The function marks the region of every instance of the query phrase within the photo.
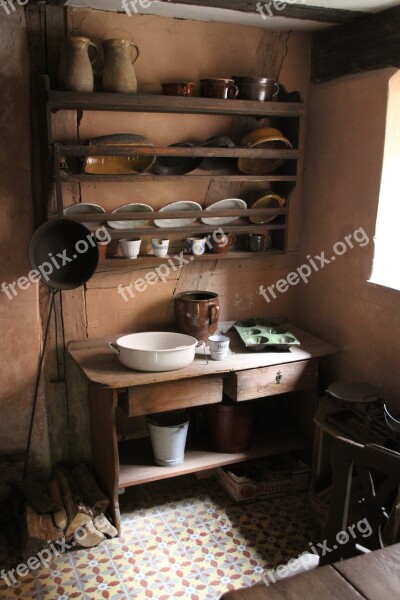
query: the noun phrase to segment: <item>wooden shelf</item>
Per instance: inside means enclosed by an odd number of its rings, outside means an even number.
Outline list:
[[[161,233],[166,235],[174,233],[177,233],[185,235],[189,233],[192,238],[198,234],[208,234],[221,228],[224,232],[229,233],[245,234],[252,233],[265,233],[266,230],[273,231],[282,231],[286,230],[286,224],[273,224],[257,225],[249,223],[247,224],[228,224],[220,225],[216,224],[212,225],[201,225],[194,223],[191,225],[176,227],[161,228],[156,226],[143,226],[139,228],[119,230],[107,227],[107,229],[112,239],[120,239],[133,234],[142,236],[149,235],[153,235],[159,238]]]
[[[228,100],[208,98],[166,96],[160,95],[140,95],[109,93],[100,92],[86,93],[55,91],[48,91],[48,109],[52,112],[63,110],[80,110],[130,112],[199,114],[269,117],[299,117],[304,114],[304,107],[303,103],[279,102],[263,102],[244,100]]]
[[[147,173],[140,174],[120,175],[73,174],[61,171],[60,178],[62,182],[77,183],[104,183],[127,182],[164,182],[181,181],[200,182],[212,180],[222,182],[297,182],[298,177],[295,175],[248,175],[236,173],[234,174],[220,174],[213,172],[196,173],[184,175],[170,175],[170,176]]]
[[[165,157],[204,158],[225,158],[274,159],[297,160],[301,158],[301,154],[299,150],[295,149],[268,149],[244,148],[240,147],[234,148],[212,148],[199,146],[191,147],[159,147],[153,146],[149,147],[139,146],[102,146],[88,145],[84,146],[74,145],[61,145],[55,144],[56,152],[61,156],[66,157],[101,156],[160,156]]]
[[[172,253],[166,257],[157,257],[153,255],[141,255],[135,260],[118,257],[109,258],[98,263],[97,272],[102,272],[109,271],[111,267],[118,269],[136,267],[138,263],[143,263],[147,266],[156,266],[174,258],[174,254],[178,254],[179,250],[175,253]],[[224,254],[206,254],[199,256],[184,255],[184,258],[192,262],[197,261],[236,260],[255,258],[263,258],[285,254],[283,250],[272,249],[264,252],[238,251],[230,251]]]
[[[188,447],[185,453],[185,460],[182,465],[170,468],[155,466],[150,442],[148,438],[119,443],[120,468],[118,488],[124,488],[149,482],[214,468],[221,466],[242,462],[252,459],[270,456],[301,449],[305,447],[305,441],[291,426],[273,423],[255,435],[253,443],[247,451],[235,454],[220,453],[210,450],[199,450]]]

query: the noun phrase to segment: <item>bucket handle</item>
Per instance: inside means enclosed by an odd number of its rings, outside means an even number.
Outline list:
[[[119,356],[120,354],[120,350],[117,344],[113,343],[114,342],[109,342],[109,347],[113,353]]]

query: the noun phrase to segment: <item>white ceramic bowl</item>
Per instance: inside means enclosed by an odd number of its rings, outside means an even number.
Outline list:
[[[120,212],[132,213],[139,212],[154,212],[151,206],[141,203],[134,203],[121,206],[111,212],[114,214]],[[149,222],[144,220],[129,220],[127,221],[109,221],[107,224],[112,228],[120,230],[128,230],[136,228]]]
[[[246,202],[240,199],[224,199],[213,204],[206,208],[206,211],[212,212],[217,210],[240,209],[247,209],[247,205]],[[212,217],[202,218],[201,220],[204,224],[211,225],[220,225],[230,223],[238,219],[240,217],[231,217]]]
[[[82,214],[103,214],[106,212],[105,209],[98,205],[89,203],[79,203],[70,205],[64,208],[63,214],[71,216],[75,214],[77,215]],[[81,223],[90,228],[97,228],[101,226],[101,222],[92,222],[86,221]]]
[[[119,356],[120,362],[126,367],[135,370],[150,372],[157,372],[177,370],[185,367],[192,363],[195,355],[196,346],[204,345],[202,342],[199,343],[196,338],[184,334],[165,332],[144,332],[127,335],[117,339],[116,343],[110,343],[109,345],[112,351]]]
[[[172,212],[176,211],[195,210],[202,211],[200,204],[190,201],[178,201],[165,206],[158,212],[172,211]],[[159,219],[154,221],[155,225],[161,228],[177,227],[183,226],[192,224],[197,219],[192,217],[187,219]]]

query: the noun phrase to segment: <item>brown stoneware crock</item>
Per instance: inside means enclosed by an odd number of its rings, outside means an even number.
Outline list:
[[[175,299],[175,317],[179,332],[185,333],[194,337],[201,341],[207,342],[209,336],[213,334],[217,329],[220,311],[219,302],[219,297],[217,293],[206,291],[189,291],[177,295]]]

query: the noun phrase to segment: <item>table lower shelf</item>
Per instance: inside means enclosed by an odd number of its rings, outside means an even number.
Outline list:
[[[262,457],[271,456],[304,448],[306,444],[306,440],[296,432],[294,428],[286,425],[273,423],[255,434],[253,442],[247,451],[234,454],[221,453],[210,450],[195,449],[188,446],[185,453],[185,460],[182,465],[175,467],[160,467],[155,465],[149,438],[138,440],[122,442],[119,444],[120,462],[119,479],[118,488],[123,488],[209,469]]]

